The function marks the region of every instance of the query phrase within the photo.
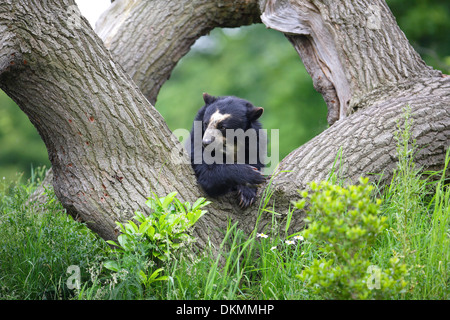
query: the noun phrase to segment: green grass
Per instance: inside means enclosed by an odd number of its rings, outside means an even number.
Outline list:
[[[397,132],[397,152],[399,156],[398,165],[391,182],[384,192],[383,213],[389,220],[389,228],[382,236],[376,248],[376,260],[381,264],[386,263],[386,256],[395,253],[409,268],[409,275],[410,285],[408,291],[401,295],[401,299],[450,299],[450,229],[450,189],[447,182],[448,175],[448,167],[450,160],[450,150],[447,151],[444,168],[441,172],[422,172],[421,168],[416,167],[414,156],[416,152],[415,142],[410,139],[409,134],[412,124],[407,110],[405,121]]]
[[[121,265],[129,266],[116,272],[105,269],[104,262],[118,257],[106,244],[83,225],[69,217],[56,199],[52,191],[48,190],[48,201],[39,207],[27,205],[27,200],[42,178],[43,170],[37,170],[27,183],[0,181],[0,299],[159,299],[163,300],[234,299],[244,300],[265,299],[322,299],[329,297],[326,286],[317,292],[306,282],[301,281],[298,276],[302,271],[311,266],[313,261],[327,256],[314,241],[294,240],[294,235],[286,233],[287,228],[278,228],[277,213],[267,206],[272,193],[270,186],[266,191],[260,205],[260,214],[272,215],[273,226],[262,234],[255,230],[249,235],[243,233],[237,224],[230,224],[224,232],[224,241],[218,249],[210,245],[200,251],[194,246],[187,246],[162,265],[167,280],[153,282],[150,287],[144,288],[140,282],[137,266],[153,267],[152,262],[144,255],[138,253],[124,256]],[[371,249],[371,263],[384,269],[389,267],[391,258],[396,257],[407,266],[406,289],[391,299],[450,299],[450,188],[446,179],[450,155],[447,151],[444,171],[426,174],[414,164],[415,146],[409,135],[412,125],[407,115],[405,123],[400,125],[397,137],[399,162],[391,183],[374,194],[382,200],[380,214],[386,217],[388,226],[378,237]],[[79,266],[81,271],[81,289],[69,289],[67,268],[72,265]],[[343,183],[330,179],[332,183]]]
[[[8,183],[4,180],[0,188],[0,299],[67,299],[73,297],[74,293],[67,289],[66,282],[68,277],[67,268],[71,265],[78,265],[82,270],[82,279],[87,280],[89,276],[88,268],[102,257],[106,246],[103,242],[98,240],[84,225],[76,222],[66,214],[59,202],[55,200],[52,190],[48,190],[48,201],[42,206],[37,208],[27,204],[27,200],[39,182],[38,176],[42,176],[43,171],[33,173],[33,177],[25,184],[14,182]]]

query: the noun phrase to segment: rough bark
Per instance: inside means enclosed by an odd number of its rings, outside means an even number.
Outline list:
[[[414,136],[418,141],[420,151],[417,161],[427,169],[438,169],[443,162],[445,149],[449,146],[448,79],[439,72],[426,65],[412,47],[396,23],[395,19],[384,1],[360,1],[356,4],[351,1],[302,1],[266,0],[259,3],[259,13],[266,26],[283,32],[295,47],[312,78],[315,87],[323,96],[329,110],[328,121],[330,126],[340,119],[339,126],[335,125],[305,145],[293,152],[280,163],[279,173],[273,182],[278,211],[286,213],[291,199],[297,197],[296,190],[304,188],[309,181],[323,179],[327,177],[340,150],[342,158],[342,177],[354,181],[363,173],[383,174],[382,183],[388,182],[397,159],[393,137],[397,122],[402,116],[402,111],[406,104],[411,105],[415,120]],[[120,59],[124,54],[120,47],[129,48],[137,39],[127,40],[125,31],[117,30],[112,36],[119,45],[110,48],[115,58]],[[133,74],[142,67],[141,62],[127,64],[126,71]],[[142,89],[153,85],[144,78],[133,78]],[[96,30],[105,38],[106,21],[99,21]],[[147,65],[164,64],[161,60],[155,61],[149,53]],[[210,19],[196,16],[197,22],[209,26]],[[146,22],[139,20],[137,26],[148,22],[147,28],[156,28],[150,19]],[[302,215],[297,219],[301,226]],[[237,220],[248,222],[240,216]],[[152,38],[147,37],[146,41],[151,42]],[[360,113],[358,109],[368,109]],[[113,16],[107,11],[106,16]],[[180,39],[173,42],[179,43]]]
[[[394,136],[397,122],[401,120],[403,108],[407,105],[411,106],[415,122],[413,136],[419,145],[418,163],[427,169],[439,169],[443,162],[445,152],[450,144],[449,122],[450,110],[450,78],[426,65],[410,44],[396,22],[385,1],[292,1],[266,0],[261,20],[269,27],[284,32],[294,46],[312,77],[315,88],[322,93],[328,107],[328,123],[333,126],[307,144],[288,155],[280,165],[280,170],[288,171],[273,183],[275,188],[293,196],[296,189],[305,187],[305,182],[326,179],[337,156],[341,152],[341,177],[355,182],[361,174],[380,174],[381,184],[388,182],[397,160]]]
[[[69,22],[71,13],[68,9],[74,1],[37,1],[31,5],[28,1],[15,1],[4,1],[0,4],[1,30],[0,82],[2,88],[24,111],[38,130],[47,147],[53,171],[55,192],[69,213],[82,219],[96,232],[108,240],[116,236],[114,221],[130,217],[134,210],[143,209],[145,201],[152,191],[162,194],[177,190],[184,200],[199,197],[199,191],[195,186],[195,180],[189,167],[169,162],[167,155],[178,146],[178,142],[169,130],[160,114],[153,108],[119,65],[114,62],[108,51],[83,18],[79,28]],[[180,176],[186,178],[185,182],[178,185]]]
[[[297,50],[328,106],[330,128],[285,158],[272,180],[273,197],[270,204],[278,213],[285,214],[298,189],[304,188],[309,181],[327,178],[338,151],[342,148],[342,177],[352,181],[362,174],[384,172],[384,181],[390,177],[396,160],[393,132],[406,104],[411,105],[415,122],[413,133],[419,144],[419,163],[427,168],[439,169],[450,140],[450,79],[427,66],[414,51],[398,27],[384,1],[303,1],[299,0],[235,1],[179,1],[180,7],[173,7],[169,1],[116,1],[96,28],[111,53],[83,19],[77,28],[69,23],[68,8],[74,4],[72,0],[46,1],[5,0],[0,3],[0,87],[15,100],[37,128],[47,146],[54,173],[53,184],[57,195],[70,214],[78,216],[105,239],[116,237],[114,221],[130,218],[135,210],[146,210],[144,200],[153,190],[160,195],[176,190],[183,201],[193,201],[204,194],[198,187],[186,156],[159,114],[145,98],[155,101],[159,89],[177,63],[196,39],[216,26],[237,26],[262,20],[267,26],[284,32]],[[258,211],[258,205],[243,211],[235,204],[234,194],[214,201],[195,231],[201,245],[209,241],[219,244],[229,217],[247,231],[252,230]],[[292,225],[296,230],[302,226],[302,214],[295,214]],[[270,224],[272,214],[264,214],[260,222],[261,227]]]
[[[214,1],[206,0],[179,0],[141,1],[128,0],[124,1],[116,1],[100,18],[96,26],[96,32],[103,40],[106,47],[113,52],[117,62],[122,65],[135,82],[139,85],[141,90],[153,105],[156,101],[157,95],[162,85],[168,78],[179,60],[188,52],[190,48],[199,37],[208,33],[215,27],[235,27],[260,22],[258,0],[218,0]]]
[[[316,89],[323,94],[329,110],[328,123],[332,124],[339,119],[346,117],[358,107],[364,96],[383,86],[407,80],[413,82],[415,78],[441,76],[440,72],[427,66],[411,46],[397,24],[385,1],[360,1],[356,4],[350,1],[288,1],[266,0],[262,20],[267,26],[285,33],[300,55],[313,79]]]

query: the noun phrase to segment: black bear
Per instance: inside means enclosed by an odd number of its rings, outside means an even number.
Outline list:
[[[258,120],[263,112],[263,108],[255,107],[248,101],[232,96],[214,97],[204,93],[203,97],[205,104],[197,113],[191,132],[190,149],[191,163],[196,175],[198,182],[207,194],[212,197],[220,196],[232,191],[237,191],[240,207],[244,209],[252,205],[255,199],[258,185],[264,182],[265,178],[261,172],[263,168],[261,150],[266,147],[266,142],[260,133],[261,125]]]

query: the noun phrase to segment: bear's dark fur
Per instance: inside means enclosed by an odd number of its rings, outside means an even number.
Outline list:
[[[260,141],[265,143],[260,134],[261,125],[258,120],[263,112],[263,108],[255,107],[249,102],[234,96],[214,97],[205,93],[203,97],[206,104],[197,112],[191,132],[190,151],[191,163],[196,175],[198,182],[207,194],[212,197],[220,196],[232,191],[237,191],[241,208],[246,208],[254,202],[256,196],[257,186],[264,182],[265,178],[260,171],[264,166],[261,161],[260,154]],[[234,137],[239,132],[249,135],[243,139]],[[212,162],[207,157],[207,151],[216,160]],[[242,151],[246,153],[242,159]]]

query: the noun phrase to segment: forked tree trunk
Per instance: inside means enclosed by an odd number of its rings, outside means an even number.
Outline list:
[[[437,169],[442,167],[445,151],[450,143],[450,78],[427,66],[409,44],[383,0],[364,0],[356,2],[348,0],[309,1],[295,0],[238,0],[146,1],[116,0],[97,25],[98,37],[84,19],[74,24],[73,0],[45,1],[3,0],[0,4],[0,87],[19,105],[39,131],[47,147],[53,168],[55,192],[69,213],[87,222],[89,227],[107,240],[117,236],[114,221],[129,219],[135,210],[146,211],[145,200],[152,190],[161,196],[175,190],[183,201],[192,201],[204,195],[198,187],[186,154],[159,114],[148,101],[154,102],[161,86],[168,77],[178,61],[189,49],[196,39],[215,27],[237,26],[261,21],[269,27],[284,32],[298,52],[313,80],[316,89],[322,93],[329,109],[328,121],[332,126],[308,143],[294,151],[281,162],[272,182],[273,194],[271,204],[278,213],[285,214],[297,194],[296,190],[304,188],[308,182],[327,178],[338,152],[342,150],[342,177],[354,182],[360,175],[384,173],[382,182],[388,181],[396,162],[395,143],[392,137],[405,105],[411,105],[414,120],[413,135],[419,146],[418,162],[426,168]],[[247,231],[253,229],[258,210],[257,204],[243,212],[236,204],[233,194],[213,202],[195,230],[201,246],[209,240],[214,244],[220,243],[228,218],[238,222],[241,228]],[[302,214],[296,213],[292,223],[294,231],[302,226]],[[260,226],[270,224],[271,214],[263,215]]]

